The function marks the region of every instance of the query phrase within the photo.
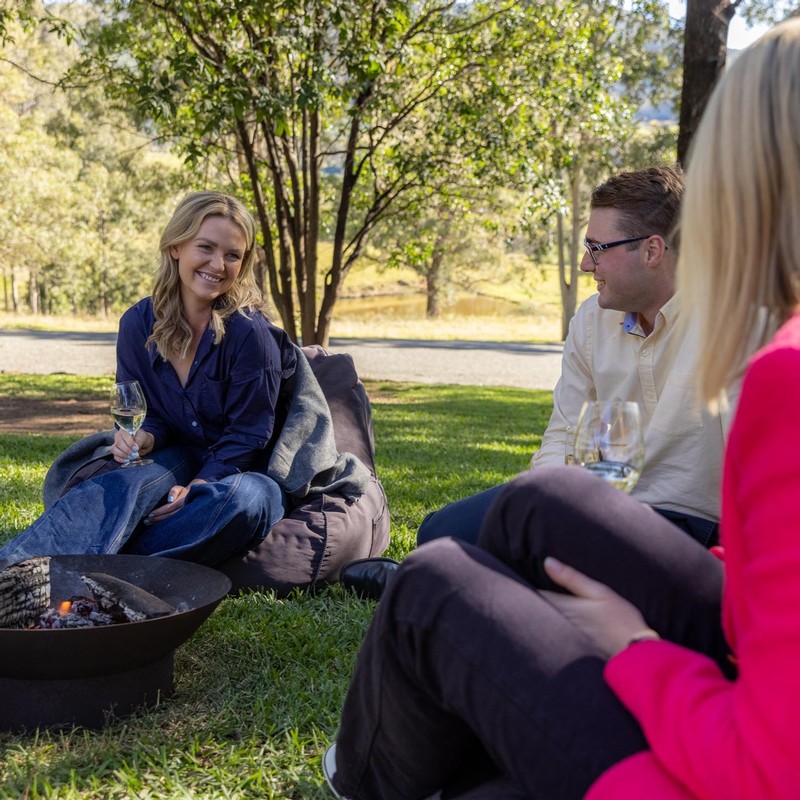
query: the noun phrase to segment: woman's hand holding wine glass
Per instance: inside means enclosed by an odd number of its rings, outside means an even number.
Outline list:
[[[140,466],[153,463],[151,459],[145,459],[140,456],[152,450],[153,438],[151,434],[144,432],[140,435],[141,442],[135,436],[146,418],[147,406],[144,395],[138,381],[126,381],[114,384],[111,391],[110,410],[118,429],[111,451],[115,458],[123,467]]]

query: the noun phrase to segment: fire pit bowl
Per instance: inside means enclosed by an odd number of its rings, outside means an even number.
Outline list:
[[[67,555],[50,557],[51,603],[88,592],[80,577],[87,573],[104,573],[134,584],[173,606],[177,613],[136,622],[96,627],[44,630],[0,629],[0,729],[12,731],[41,727],[78,725],[93,728],[101,727],[110,716],[123,717],[139,707],[153,705],[173,692],[173,653],[206,619],[230,589],[230,580],[217,570],[188,562],[149,556],[117,555]]]

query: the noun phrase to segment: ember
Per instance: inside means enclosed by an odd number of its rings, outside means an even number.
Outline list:
[[[121,606],[114,604],[108,605],[101,600],[79,596],[73,596],[70,600],[61,602],[58,609],[49,609],[30,627],[42,629],[61,629],[98,626],[125,623],[130,622]]]

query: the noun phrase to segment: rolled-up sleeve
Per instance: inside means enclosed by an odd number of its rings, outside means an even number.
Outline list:
[[[596,386],[592,375],[590,353],[591,339],[587,324],[587,317],[582,306],[570,322],[568,335],[564,345],[561,374],[553,393],[553,410],[539,450],[532,455],[531,467],[564,466],[567,447],[575,433],[575,428],[583,403],[588,400],[596,400]]]

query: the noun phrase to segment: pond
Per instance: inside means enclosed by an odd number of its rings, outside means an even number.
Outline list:
[[[422,294],[394,294],[367,297],[342,298],[337,301],[336,313],[339,318],[360,319],[375,317],[400,319],[425,317],[426,297]],[[501,299],[482,296],[464,295],[453,298],[452,302],[443,302],[441,309],[443,314],[457,316],[500,316],[526,313],[526,308],[521,304]]]

